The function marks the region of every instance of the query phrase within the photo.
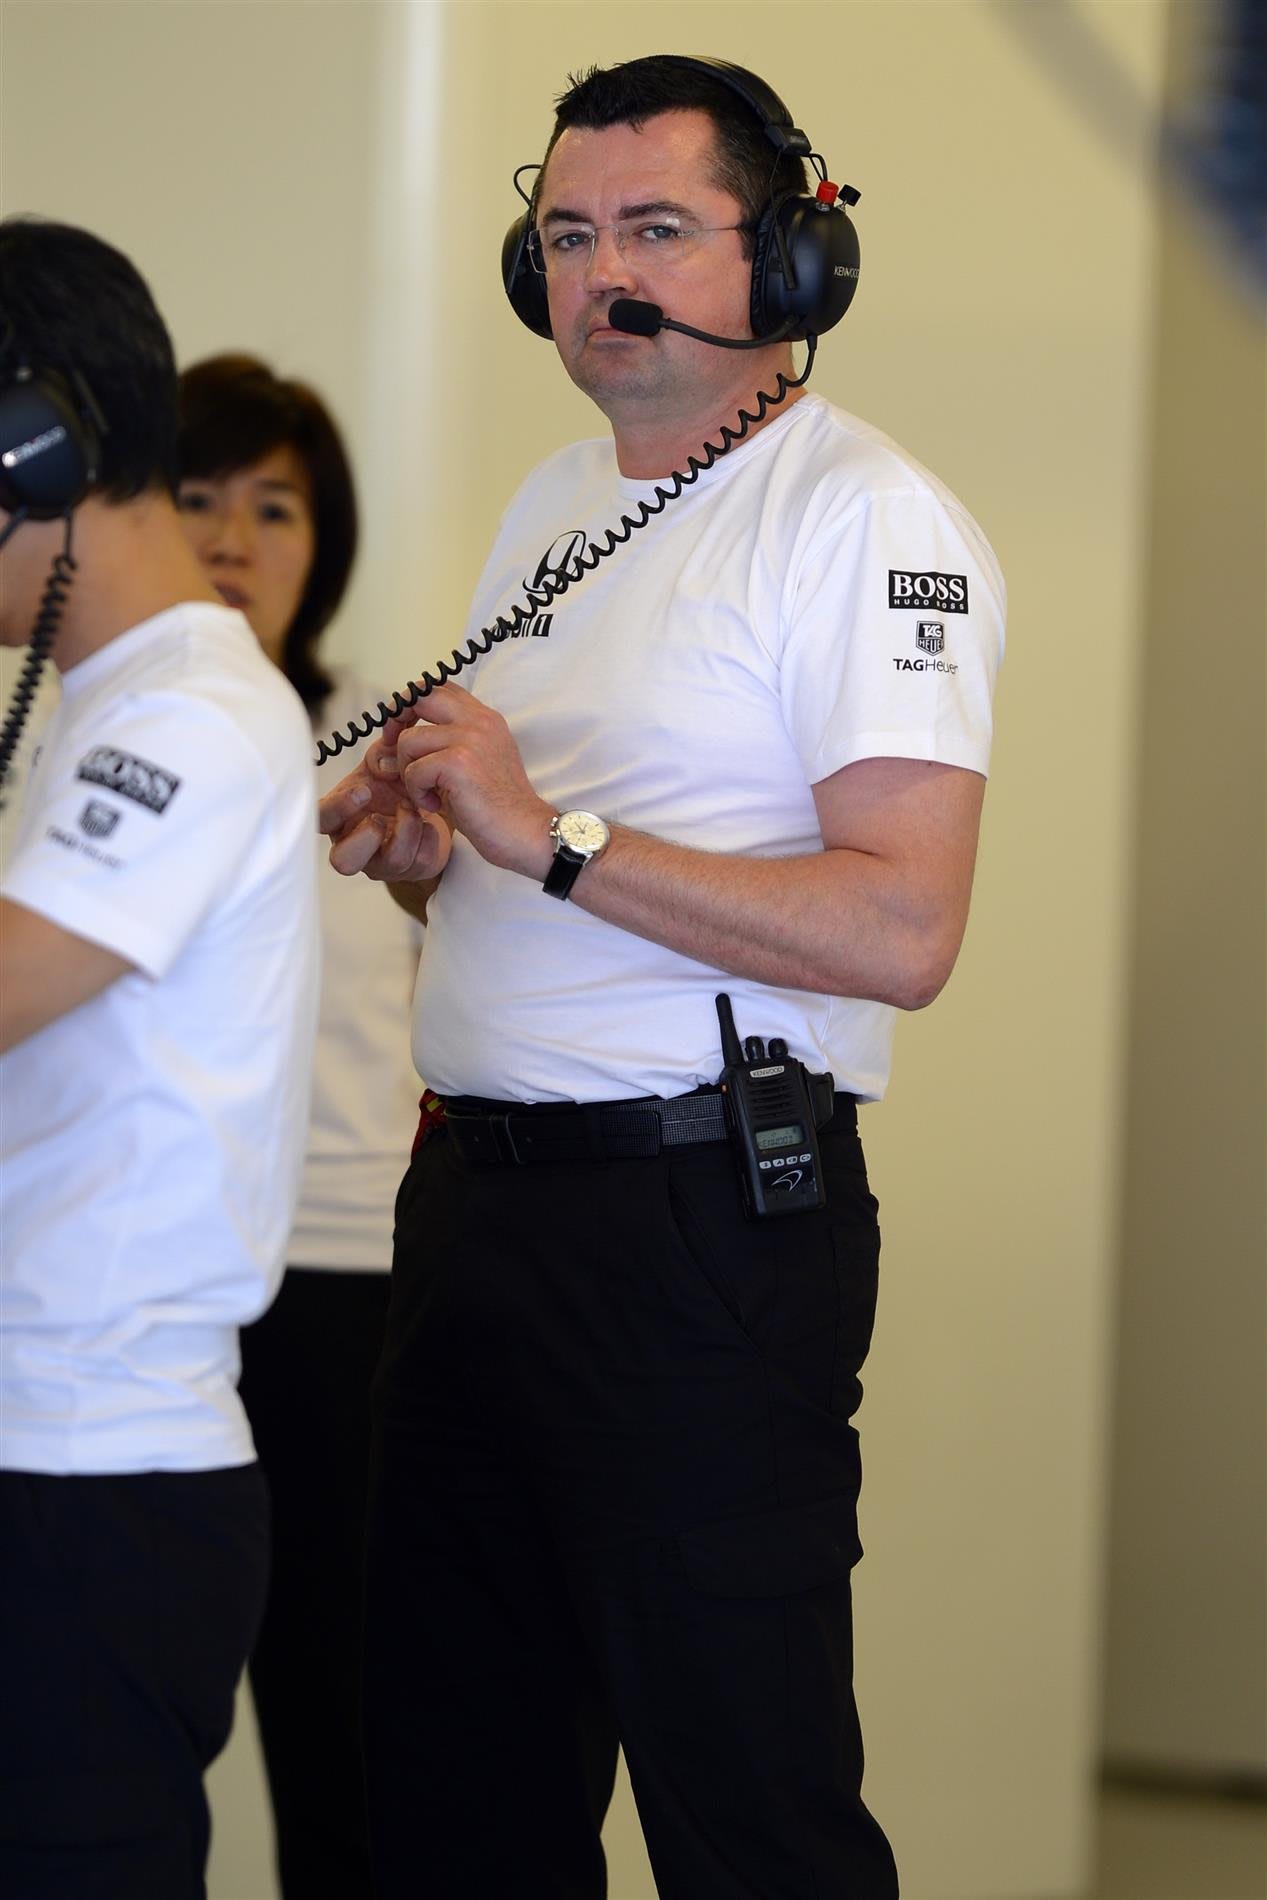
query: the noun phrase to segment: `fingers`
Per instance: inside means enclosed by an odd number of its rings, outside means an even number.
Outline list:
[[[322,835],[333,836],[355,821],[359,814],[369,805],[372,795],[358,768],[358,772],[349,775],[318,800],[318,830]]]
[[[465,709],[481,704],[465,689],[450,683],[435,687],[411,709],[412,717],[410,726],[419,719],[435,724],[446,724],[462,717]]]
[[[372,862],[379,854],[389,828],[388,821],[376,816],[370,816],[334,841],[329,852],[329,864],[339,875],[350,876],[363,872],[371,876],[379,875]]]
[[[453,843],[453,831],[443,817],[435,813],[423,813],[421,819],[425,837],[416,858],[417,875],[434,877],[443,871],[451,854]],[[429,851],[429,869],[420,869]]]
[[[437,814],[403,811],[390,821],[379,815],[370,815],[332,843],[329,858],[330,866],[343,877],[363,874],[375,880],[397,882],[422,880],[437,876],[447,862],[452,846],[451,830]]]

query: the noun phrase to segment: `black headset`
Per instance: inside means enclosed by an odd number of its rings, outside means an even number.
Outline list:
[[[844,205],[856,203],[860,195],[853,187],[830,184],[825,165],[776,93],[752,72],[722,60],[673,55],[674,62],[723,82],[756,114],[775,152],[810,159],[822,180],[814,197],[792,192],[771,198],[756,227],[750,298],[750,326],[757,339],[777,330],[790,341],[829,331],[846,313],[858,284],[860,243]],[[502,247],[502,279],[514,312],[531,331],[547,340],[552,335],[544,277],[530,263],[527,240],[535,223],[536,189],[525,212],[510,226]]]
[[[101,438],[108,430],[99,408],[83,377],[73,370],[67,375],[44,368],[37,373],[23,363],[0,394],[0,507],[7,513],[42,522],[65,515],[81,502],[98,479],[101,462]]]
[[[67,374],[20,363],[0,393],[0,508],[11,517],[0,535],[0,547],[26,521],[66,520],[66,541],[62,552],[54,556],[27,645],[29,649],[0,730],[0,791],[4,786],[22,731],[36,697],[41,672],[52,647],[76,567],[71,551],[72,514],[100,477],[102,439],[109,427],[84,377],[73,367]],[[0,348],[0,363],[7,353],[12,328]]]

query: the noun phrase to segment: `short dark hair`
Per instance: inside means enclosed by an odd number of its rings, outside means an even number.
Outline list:
[[[334,683],[317,656],[317,645],[344,595],[357,550],[358,514],[352,471],[340,433],[324,401],[308,383],[278,377],[267,363],[246,353],[223,353],[189,366],[180,377],[179,471],[182,479],[219,479],[246,468],[278,448],[291,448],[303,465],[310,486],[314,533],[314,555],[301,600],[284,638],[281,667],[310,710],[320,706]]]
[[[102,437],[99,478],[92,492],[105,501],[124,502],[153,489],[174,493],[176,478],[176,369],[170,337],[146,283],[126,256],[86,230],[24,214],[0,220],[0,383],[10,380],[19,367],[56,372],[65,378],[73,369],[84,379],[109,429]]]
[[[745,225],[755,226],[769,204],[772,191],[776,199],[808,190],[805,165],[798,156],[775,152],[756,114],[725,81],[675,55],[655,55],[570,75],[568,88],[556,101],[556,121],[542,165],[542,174],[561,132],[572,127],[597,130],[624,123],[639,131],[646,120],[667,111],[699,109],[709,113],[715,128],[717,146],[713,171],[714,183],[734,196],[742,207]],[[743,231],[744,255],[751,257],[755,248],[752,231]]]

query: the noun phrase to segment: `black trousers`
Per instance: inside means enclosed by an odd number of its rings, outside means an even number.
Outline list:
[[[267,1560],[267,1496],[257,1465],[204,1472],[67,1477],[0,1471],[0,1890],[8,1900],[202,1900],[210,1824],[201,1775],[223,1746],[231,1728],[234,1693],[263,1605]]]
[[[857,1558],[858,1443],[852,1424],[875,1308],[879,1239],[851,1102],[844,1098],[822,1140],[829,1207],[765,1223],[745,1222],[725,1145],[675,1149],[653,1159],[485,1169],[461,1164],[443,1132],[423,1145],[399,1191],[391,1312],[375,1394],[367,1573],[366,1748],[377,1894],[386,1900],[599,1900],[607,1888],[599,1832],[620,1739],[662,1900],[893,1900],[898,1888],[889,1844],[861,1801],[862,1749],[852,1690],[850,1571]]]
[[[280,1886],[286,1900],[370,1900],[371,1884],[360,1737],[360,1681],[363,1561],[369,1439],[369,1389],[381,1349],[389,1292],[388,1275],[289,1268],[273,1307],[243,1333],[241,1390],[272,1500],[272,1560],[267,1605],[248,1667],[273,1807]]]

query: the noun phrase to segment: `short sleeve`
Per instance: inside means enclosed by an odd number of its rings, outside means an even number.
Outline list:
[[[224,708],[211,702],[170,693],[133,696],[86,743],[61,734],[45,750],[15,853],[3,879],[3,894],[68,931],[118,954],[152,977],[163,977],[194,934],[214,901],[237,894],[245,877],[267,863],[277,833],[275,789],[256,748]]]
[[[858,760],[884,756],[938,761],[986,774],[990,758],[992,694],[1003,651],[1005,604],[1003,580],[993,553],[969,516],[927,489],[870,498],[846,518],[817,530],[783,598],[786,637],[780,678],[785,720],[811,784]]]

